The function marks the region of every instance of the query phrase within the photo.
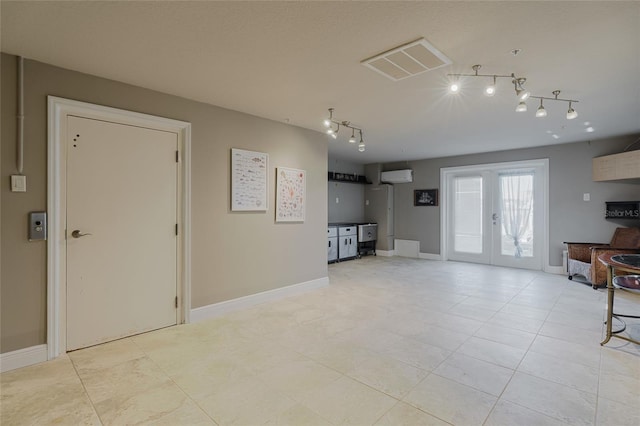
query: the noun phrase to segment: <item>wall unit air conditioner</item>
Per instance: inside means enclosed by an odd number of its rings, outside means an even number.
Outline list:
[[[386,183],[409,183],[413,181],[413,177],[412,170],[409,169],[405,170],[400,170],[381,172],[381,182]]]

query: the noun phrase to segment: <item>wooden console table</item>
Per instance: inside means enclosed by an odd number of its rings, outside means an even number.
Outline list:
[[[597,259],[607,267],[607,290],[608,294],[607,303],[607,310],[606,333],[605,339],[601,342],[601,346],[605,344],[613,337],[619,338],[636,344],[640,345],[640,341],[635,340],[618,334],[624,330],[626,326],[619,330],[613,331],[612,326],[612,321],[614,317],[618,319],[621,317],[640,319],[640,316],[617,314],[613,312],[614,304],[615,287],[640,291],[640,259],[640,255],[632,254],[619,255],[611,254],[603,254]],[[615,275],[614,271],[620,271],[630,273],[635,275]]]

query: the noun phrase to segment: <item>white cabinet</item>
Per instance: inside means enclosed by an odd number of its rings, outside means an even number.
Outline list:
[[[340,260],[357,257],[357,226],[347,226],[345,227],[338,227],[338,239],[339,241],[338,256]]]
[[[606,156],[593,158],[592,162],[593,168],[593,181],[604,181],[630,179],[636,179],[640,178],[640,150],[635,150]]]
[[[338,235],[336,227],[328,227],[328,262],[335,262],[338,258]]]

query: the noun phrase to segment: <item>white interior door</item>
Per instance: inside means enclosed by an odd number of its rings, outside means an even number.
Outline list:
[[[66,222],[67,246],[67,350],[72,350],[171,325],[177,324],[177,239],[175,230],[177,221],[177,170],[176,154],[178,139],[175,133],[85,118],[69,116],[67,120],[67,218]]]
[[[457,170],[446,173],[446,252],[447,259],[529,269],[542,269],[542,258],[544,239],[544,212],[545,170],[543,165],[524,163],[507,166],[494,165],[485,167],[456,168]]]

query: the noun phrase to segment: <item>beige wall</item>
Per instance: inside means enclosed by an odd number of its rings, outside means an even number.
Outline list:
[[[17,59],[13,56],[2,54],[1,106],[2,142],[0,193],[1,199],[1,263],[0,281],[1,326],[0,353],[46,343],[46,242],[27,242],[27,219],[29,211],[46,210],[47,137],[46,96],[51,95],[186,121],[192,124],[192,307],[198,307],[267,290],[321,278],[327,276],[325,241],[327,217],[327,141],[323,134],[193,101],[51,66],[29,60],[25,61],[25,173],[27,177],[28,193],[12,193],[9,189],[9,176],[15,173],[16,91]],[[230,151],[233,147],[269,153],[270,162],[269,209],[266,213],[230,212]],[[301,224],[276,224],[274,220],[275,192],[275,169],[278,165],[307,170],[307,198],[306,221]]]
[[[328,181],[328,222],[335,223],[354,222],[352,223],[364,222],[364,194],[366,185],[359,183],[351,183]],[[328,164],[328,168],[330,172],[336,172],[361,175],[364,175],[364,166],[360,164],[345,161],[335,158],[329,157]],[[335,202],[337,198],[340,202]]]

